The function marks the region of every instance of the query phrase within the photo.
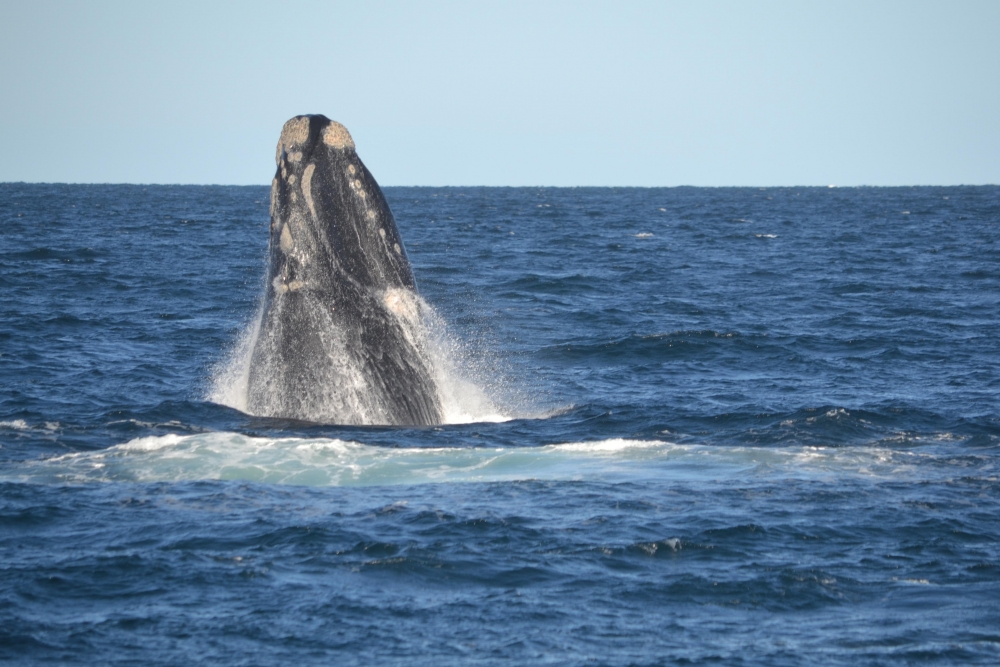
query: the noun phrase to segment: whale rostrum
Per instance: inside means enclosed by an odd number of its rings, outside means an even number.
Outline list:
[[[341,424],[429,425],[442,422],[442,408],[422,312],[424,308],[393,215],[376,181],[359,158],[347,128],[321,115],[303,115],[290,119],[282,129],[276,152],[277,171],[271,189],[269,265],[259,330],[251,352],[247,390],[247,408],[252,414]]]

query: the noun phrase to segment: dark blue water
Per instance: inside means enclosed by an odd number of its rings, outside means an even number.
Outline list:
[[[505,420],[416,429],[316,425],[245,416],[218,387],[242,333],[252,321],[263,280],[268,217],[267,187],[0,185],[0,660],[12,664],[612,664],[997,664],[1000,654],[1000,187],[700,189],[387,188],[422,293],[447,323],[459,374],[485,390]]]

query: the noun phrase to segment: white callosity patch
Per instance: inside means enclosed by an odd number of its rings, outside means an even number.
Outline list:
[[[306,166],[303,172],[302,185],[302,191],[307,204],[314,219],[317,218],[315,206],[312,196],[312,181],[315,171],[315,165],[311,163]]]
[[[294,241],[288,226],[288,224],[282,228],[279,242],[281,250],[286,254],[290,254],[294,248]]]
[[[276,153],[276,164],[281,162],[282,153],[307,141],[309,133],[309,119],[305,117],[296,117],[286,122],[282,130],[279,140]]]
[[[366,198],[367,194],[364,187],[360,180],[355,179],[353,183],[353,188],[356,194],[363,200]]]
[[[271,223],[272,229],[277,229],[276,225],[280,224],[280,218],[276,215],[278,202],[278,196],[279,182],[276,176],[272,181],[271,190],[270,209]]]
[[[341,124],[331,120],[329,125],[324,129],[322,137],[324,144],[336,149],[354,149],[355,145],[353,140],[347,129]]]

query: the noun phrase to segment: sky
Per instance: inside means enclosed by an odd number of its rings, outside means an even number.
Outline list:
[[[284,121],[301,113],[321,113],[347,125],[366,164],[382,185],[710,186],[1000,184],[1000,2],[878,2],[624,2],[309,2],[71,2],[0,0],[0,182],[268,184],[274,172],[274,148]]]

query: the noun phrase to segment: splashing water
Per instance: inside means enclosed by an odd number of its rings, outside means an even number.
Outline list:
[[[516,418],[498,405],[476,381],[477,365],[462,342],[450,334],[443,318],[420,296],[408,290],[390,290],[386,295],[387,310],[395,316],[402,330],[430,369],[442,409],[444,425],[480,422],[502,422]],[[263,310],[263,297],[255,315],[221,363],[215,367],[207,400],[258,416],[268,416],[256,413],[249,408],[248,395],[251,358],[261,332]],[[317,394],[329,401],[343,401],[341,390],[345,380],[355,387],[365,385],[357,375],[362,372],[355,356],[340,352],[345,363],[341,364],[342,376],[325,378],[322,386],[317,388]],[[363,396],[358,404],[364,405]]]

